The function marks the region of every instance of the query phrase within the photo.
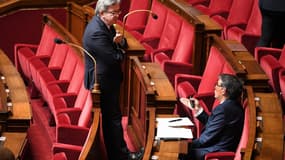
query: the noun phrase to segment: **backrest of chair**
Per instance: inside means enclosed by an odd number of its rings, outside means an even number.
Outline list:
[[[279,61],[279,62],[285,69],[285,44],[282,50],[281,54],[278,61]]]
[[[248,20],[250,16],[254,0],[233,0],[229,14],[227,20],[230,24],[238,24],[240,23],[247,24]],[[242,12],[241,10],[242,8]]]
[[[149,14],[145,12],[144,13],[140,12],[127,16],[126,23],[125,22],[126,27],[131,28],[129,29],[137,27],[144,26],[146,25],[147,19]],[[129,7],[129,12],[136,10],[145,10],[149,9],[149,0],[131,0],[130,9]]]
[[[153,0],[151,9],[156,15],[157,13],[158,18],[157,19],[151,18],[149,18],[145,29],[143,35],[144,38],[153,37],[160,37],[162,33],[165,22],[166,16],[168,11],[166,7],[159,2],[157,1],[159,0]]]
[[[77,61],[77,57],[75,53],[73,53],[74,51],[73,49],[69,49],[67,54],[66,56],[66,60],[64,62],[60,75],[59,79],[64,80],[70,80],[72,78],[75,68],[76,64],[78,60]]]
[[[160,38],[160,39],[159,43],[158,48],[169,48],[174,49],[176,45],[182,22],[182,18],[175,13],[175,12],[170,9],[168,9],[168,11],[165,23],[162,34]]]
[[[69,84],[67,91],[69,93],[78,93],[82,85],[84,77],[84,65],[81,59],[78,59],[77,62],[74,72]]]
[[[210,8],[212,13],[216,13],[218,11],[229,11],[232,5],[233,0],[222,0],[224,1],[218,0],[211,0],[209,4],[209,8]]]
[[[233,159],[237,160],[241,160],[241,150],[242,148],[246,148],[247,142],[248,142],[249,132],[249,119],[250,113],[248,105],[248,101],[246,98],[243,103],[244,113],[244,122],[242,134],[240,140],[240,141],[236,150],[235,158]]]
[[[93,103],[90,91],[85,89],[84,87],[84,91],[83,91],[86,96],[84,99],[84,96],[82,100],[85,99],[85,101],[83,105],[84,105],[81,112],[78,122],[78,126],[86,127],[90,127],[91,118],[91,114]]]
[[[192,63],[192,59],[193,49],[195,38],[195,30],[194,26],[190,25],[189,23],[184,20],[183,20],[177,44],[176,43],[176,47],[171,58],[173,61],[189,63]]]
[[[249,18],[247,26],[245,30],[246,33],[250,33],[256,35],[260,35],[261,33],[261,27],[262,19],[261,14],[258,3],[258,0],[254,0],[252,9],[251,14]]]
[[[283,113],[285,112],[285,68],[284,68],[280,70],[279,75],[280,92],[280,95],[282,107]]]
[[[55,37],[59,37],[58,33],[56,33],[52,27],[46,24],[45,23],[43,30],[40,42],[38,46],[38,48],[36,54],[37,55],[51,55],[53,51],[55,46],[54,39]]]
[[[225,59],[220,52],[219,49],[214,46],[211,46],[209,55],[204,72],[198,89],[198,93],[206,93],[213,92],[215,85],[216,82],[218,78],[218,75],[222,72],[224,64],[225,64]]]
[[[68,45],[56,44],[52,54],[49,62],[48,67],[55,67],[62,68],[63,65],[65,60],[66,55],[69,49]]]

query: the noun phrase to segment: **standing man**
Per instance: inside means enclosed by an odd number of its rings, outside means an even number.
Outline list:
[[[100,96],[100,104],[102,115],[102,121],[104,140],[108,157],[109,160],[121,160],[136,159],[142,154],[130,154],[124,139],[121,121],[122,117],[119,104],[120,87],[123,77],[121,66],[124,56],[123,50],[118,46],[123,46],[122,42],[125,42],[121,34],[116,32],[114,25],[117,21],[120,13],[120,0],[98,0],[95,11],[95,15],[86,27],[83,37],[83,46],[96,60],[97,66],[96,77],[100,85],[99,88],[101,93]],[[84,84],[86,88],[91,90],[95,81],[94,76],[94,65],[89,56],[85,56],[85,77]]]
[[[285,42],[285,29],[284,31],[285,25],[285,0],[259,0],[259,5],[262,16],[262,20],[261,37],[259,43],[258,41],[258,46],[271,47],[278,48],[282,48]]]
[[[220,103],[214,110],[213,108],[211,115],[207,115],[200,106],[198,100],[194,98],[190,98],[190,100],[186,98],[181,98],[180,101],[185,105],[189,107],[194,113],[196,118],[205,125],[200,137],[192,141],[192,143],[189,143],[188,150],[188,155],[182,158],[186,160],[190,159],[193,160],[204,160],[205,155],[210,152],[229,151],[235,152],[239,143],[243,128],[244,118],[244,112],[240,101],[243,88],[242,82],[236,76],[228,74],[221,74],[219,77],[215,87],[215,97]],[[194,106],[191,105],[190,101],[195,101],[192,103]]]

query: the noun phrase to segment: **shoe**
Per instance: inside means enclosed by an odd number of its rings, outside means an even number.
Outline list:
[[[128,160],[141,160],[143,158],[144,152],[144,148],[141,148],[140,151],[136,152],[129,153],[128,158]]]

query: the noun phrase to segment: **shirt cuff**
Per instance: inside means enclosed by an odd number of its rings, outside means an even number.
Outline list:
[[[203,108],[201,106],[198,111],[193,115],[196,117],[197,117],[203,112]]]

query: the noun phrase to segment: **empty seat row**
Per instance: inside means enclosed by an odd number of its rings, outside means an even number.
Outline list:
[[[91,122],[91,113],[93,104],[91,94],[89,90],[85,89],[83,82],[84,76],[84,65],[81,51],[66,44],[57,44],[54,42],[55,38],[73,40],[72,43],[79,43],[73,38],[69,38],[73,35],[68,35],[66,29],[50,16],[46,15],[44,17],[44,25],[41,39],[38,45],[20,44],[15,44],[15,63],[18,69],[23,75],[28,85],[38,92],[36,99],[43,99],[45,106],[32,106],[34,107],[38,107],[37,110],[44,110],[46,107],[51,115],[49,122],[55,122],[54,126],[50,126],[51,123],[44,123],[43,116],[39,115],[35,116],[33,127],[31,127],[30,132],[36,132],[38,131],[45,132],[52,138],[41,137],[49,141],[45,143],[72,145],[79,146],[76,148],[82,148],[88,135]],[[77,159],[80,153],[69,151],[67,155],[68,159]],[[31,135],[37,135],[34,133],[28,133]],[[46,149],[52,150],[52,146]],[[41,114],[39,113],[34,111],[34,114]]]

